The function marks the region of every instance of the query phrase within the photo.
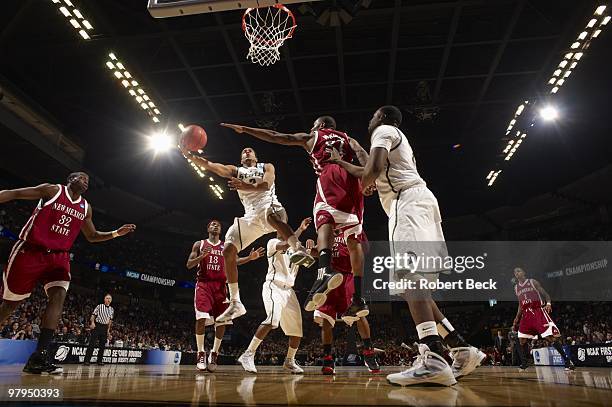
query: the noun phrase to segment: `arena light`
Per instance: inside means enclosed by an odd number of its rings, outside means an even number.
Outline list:
[[[70,24],[75,28],[79,28],[81,27],[77,20],[73,19],[70,19]]]
[[[91,35],[84,30],[93,31],[93,26],[85,17],[81,11],[69,0],[64,0],[63,3],[58,0],[52,0],[52,3],[56,5],[57,9],[67,20],[71,26],[78,34],[82,39],[87,40],[91,39]]]
[[[539,111],[539,112],[542,119],[546,121],[551,121],[556,120],[559,116],[558,110],[553,106],[549,105],[544,107]]]
[[[602,15],[605,10],[606,10],[606,6],[604,5],[602,5],[598,7],[595,12],[596,15]]]
[[[59,8],[59,10],[65,17],[69,17],[71,15],[67,8],[63,6]]]
[[[86,32],[85,30],[80,30],[79,33],[83,39],[87,40],[91,38],[90,37]]]
[[[88,20],[83,20],[83,24],[85,27],[85,28],[89,30],[93,30],[93,27]]]
[[[74,9],[73,12],[73,13],[76,17],[80,19],[84,19],[83,15],[81,13],[78,9]]]
[[[606,16],[602,21],[601,25],[604,26],[608,24],[611,18],[610,16]]]
[[[161,133],[156,133],[149,137],[149,147],[154,150],[158,153],[164,152],[170,150],[172,147],[172,139],[167,134]]]

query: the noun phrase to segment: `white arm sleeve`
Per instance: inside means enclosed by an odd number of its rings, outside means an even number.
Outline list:
[[[384,148],[388,151],[390,151],[392,147],[398,143],[399,135],[395,127],[388,125],[381,125],[375,129],[371,137],[371,149],[378,147]]]

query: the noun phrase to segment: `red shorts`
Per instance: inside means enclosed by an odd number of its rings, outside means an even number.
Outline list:
[[[28,298],[38,282],[43,283],[46,292],[50,287],[59,286],[68,290],[71,278],[70,271],[70,256],[69,252],[49,252],[42,248],[31,245],[23,241],[19,241],[14,245],[10,254],[7,266],[3,274],[3,299],[10,301],[19,301]]]
[[[542,308],[527,308],[523,310],[518,331],[518,337],[531,339],[539,336],[539,337],[543,338],[551,335],[555,337],[560,336],[560,332],[548,313]]]
[[[228,307],[229,303],[227,299],[227,291],[225,281],[200,281],[196,283],[194,298],[194,304],[196,320],[202,319],[206,319],[206,325],[211,325],[215,324],[215,319],[225,311]],[[231,320],[229,322],[225,324],[231,324]]]
[[[324,318],[333,326],[335,325],[336,318],[341,316],[347,310],[350,305],[354,291],[353,274],[351,273],[343,273],[343,281],[341,285],[335,289],[329,292],[326,302],[318,309],[314,313],[314,321],[320,325],[322,325]]]
[[[348,174],[348,172],[338,165],[328,165],[323,170],[317,181],[316,192],[313,211],[316,229],[325,224],[334,224],[336,229],[341,229],[344,233],[345,238],[354,235],[359,235],[362,231],[362,224],[364,205],[364,200],[360,180]]]

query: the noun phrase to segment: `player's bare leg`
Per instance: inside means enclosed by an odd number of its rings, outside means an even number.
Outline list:
[[[289,371],[293,374],[301,374],[305,372],[300,365],[296,362],[295,357],[300,344],[301,337],[295,336],[290,336],[288,343],[288,350],[283,366],[283,368]]]
[[[363,343],[363,348],[362,352],[364,359],[365,364],[368,369],[370,373],[380,373],[380,367],[374,350],[372,345],[371,336],[371,332],[369,324],[366,318],[362,316],[357,322],[357,327],[358,331]]]
[[[325,375],[331,375],[335,374],[335,361],[332,355],[333,329],[333,327],[330,322],[323,318],[321,328],[321,337],[324,351],[323,360],[322,373]]]
[[[3,326],[6,321],[10,315],[12,315],[15,310],[19,305],[22,301],[15,301],[3,300],[1,304],[0,305],[0,326]]]
[[[58,321],[61,315],[66,294],[66,289],[61,286],[50,287],[47,291],[48,301],[41,323],[41,330],[37,345],[36,351],[30,357],[23,370],[25,372],[38,374],[45,372],[52,374],[58,374],[63,372],[63,368],[49,363],[48,349],[58,325]]]
[[[367,305],[361,294],[362,286],[362,278],[364,271],[364,257],[363,248],[361,242],[353,236],[346,239],[350,257],[351,266],[353,274],[354,291],[351,303],[346,312],[342,315],[342,319],[347,323],[351,323],[369,315],[369,310]]]
[[[304,266],[305,267],[311,267],[315,262],[314,258],[309,254],[307,252],[296,237],[294,232],[291,227],[287,223],[287,215],[285,209],[278,211],[270,211],[267,215],[267,221],[277,232],[280,237],[288,243],[292,250],[292,253],[290,257],[290,263]]]
[[[225,323],[246,314],[246,310],[242,302],[241,304],[238,283],[238,273],[237,264],[238,252],[236,246],[230,242],[226,242],[223,250],[224,264],[224,268],[228,285],[230,298],[230,303],[227,309],[215,319],[220,323]]]
[[[226,327],[226,325],[215,325],[215,337],[212,349],[209,355],[208,362],[208,371],[212,372],[216,371],[217,367],[217,360],[220,348],[222,342]]]
[[[334,271],[331,267],[332,252],[334,235],[334,225],[330,223],[319,226],[317,230],[317,247],[319,254],[319,266],[317,278],[314,283],[309,293],[304,307],[306,311],[314,311],[323,305],[327,299],[327,293],[341,285],[343,280],[342,274]]]
[[[456,379],[457,378],[468,375],[472,372],[479,366],[486,356],[483,352],[472,346],[455,330],[453,326],[443,314],[438,307],[434,299],[429,299],[435,321],[437,322],[437,330],[439,335],[445,344],[449,348],[451,356],[453,360],[452,369]]]
[[[552,336],[549,336],[545,338],[548,342],[550,346],[554,347],[561,356],[563,358],[564,362],[565,370],[575,370],[575,367],[569,356],[566,354],[561,344],[556,338]]]
[[[205,328],[206,318],[201,318],[196,320],[195,327],[195,334],[196,338],[197,350],[196,368],[201,371],[205,371],[207,368],[207,363],[205,347]]]
[[[405,299],[408,304],[411,315],[415,324],[419,340],[419,354],[412,367],[402,372],[388,375],[387,379],[389,383],[402,386],[427,383],[435,383],[447,386],[454,385],[456,381],[451,368],[443,357],[444,347],[442,340],[438,333],[431,302],[431,294],[429,290],[416,289],[405,292]]]
[[[254,359],[256,351],[259,346],[272,329],[273,329],[271,325],[265,325],[261,324],[258,328],[249,345],[247,349],[238,359],[245,371],[253,373],[257,373],[257,368],[256,370]]]

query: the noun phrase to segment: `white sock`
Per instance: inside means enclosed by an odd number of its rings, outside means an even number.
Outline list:
[[[295,236],[294,234],[287,239],[287,241],[290,246],[294,251],[297,250],[299,242]]]
[[[426,321],[416,325],[416,328],[419,340],[425,337],[438,334],[437,329],[437,327],[435,321]]]
[[[199,352],[203,352],[205,350],[204,347],[204,334],[200,335],[196,334],[197,351]]]
[[[254,336],[247,349],[249,351],[253,353],[255,353],[257,349],[262,342],[262,340],[257,338],[258,337]]]
[[[212,351],[218,354],[219,352],[219,351],[222,341],[223,340],[216,337],[215,337],[213,346]]]
[[[441,322],[437,324],[437,330],[439,335],[444,339],[449,334],[455,330],[451,323],[447,320],[449,319],[444,318]]]
[[[295,359],[295,355],[296,355],[298,349],[296,348],[289,347],[287,352],[287,356],[286,358],[291,360]]]
[[[240,301],[240,299],[238,283],[237,282],[235,283],[228,283],[229,290],[230,296],[230,300],[233,300]]]

